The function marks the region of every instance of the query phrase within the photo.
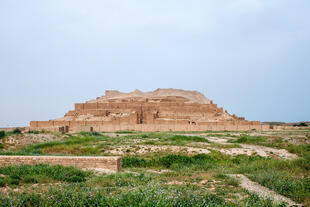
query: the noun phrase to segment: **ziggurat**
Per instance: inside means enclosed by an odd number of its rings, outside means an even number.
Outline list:
[[[47,121],[30,121],[30,130],[65,131],[77,132],[80,131],[100,131],[109,132],[126,130],[139,131],[181,131],[232,130],[265,130],[269,129],[269,125],[263,125],[258,121],[247,121],[243,118],[231,115],[225,110],[219,107],[200,93],[195,91],[188,91],[172,89],[158,89],[152,92],[142,92],[138,90],[130,93],[122,93],[118,91],[106,91],[105,96],[99,97],[97,99],[75,104],[75,109],[68,112],[63,118]]]

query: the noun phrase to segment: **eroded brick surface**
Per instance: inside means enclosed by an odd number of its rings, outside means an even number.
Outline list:
[[[0,156],[0,166],[11,165],[27,165],[44,164],[55,165],[70,166],[74,166],[80,168],[96,168],[103,169],[116,172],[120,171],[122,167],[121,157],[113,156],[115,157],[82,157],[62,156]]]

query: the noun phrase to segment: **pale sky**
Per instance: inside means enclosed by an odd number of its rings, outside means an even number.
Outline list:
[[[148,91],[160,88],[174,88],[199,91],[232,114],[243,116],[250,120],[295,122],[310,120],[310,0],[139,0],[0,0],[0,127],[17,126],[27,126],[31,120],[48,120],[61,117],[69,110],[73,109],[74,103],[88,101],[104,94],[105,90],[112,89],[128,92],[137,89]]]

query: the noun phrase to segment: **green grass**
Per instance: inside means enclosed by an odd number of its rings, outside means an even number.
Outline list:
[[[281,160],[265,159],[258,159],[254,161],[245,160],[243,158],[240,160],[236,160],[239,165],[238,173],[244,174],[249,176],[249,178],[273,190],[298,202],[302,202],[306,199],[310,198],[310,176],[309,178],[310,163],[303,159],[299,159],[290,161]]]
[[[104,140],[108,138],[109,137],[103,136],[84,136],[80,137],[76,136],[75,137],[71,137],[67,139],[60,141],[55,141],[37,144],[28,146],[28,147],[22,149],[20,152],[24,154],[43,154],[42,151],[43,150],[49,148],[50,150],[48,151],[52,152],[53,150],[51,149],[56,148],[62,146],[66,146],[69,148],[70,148],[75,145],[82,145],[91,142],[95,142]]]
[[[98,132],[81,132],[78,134],[85,136],[102,136],[102,133]]]
[[[301,156],[305,158],[310,162],[310,144],[304,144],[296,145],[290,144],[287,148],[289,152],[300,155]]]
[[[114,133],[119,134],[132,134],[136,132],[131,131],[118,131]]]
[[[246,206],[250,207],[255,206],[270,207],[274,206],[271,201],[263,200],[256,196],[250,195],[245,202],[236,201],[232,203],[224,200],[221,196],[212,194],[204,190],[196,189],[191,186],[171,186],[159,185],[152,182],[130,190],[125,190],[110,194],[90,188],[80,184],[70,185],[65,188],[56,189],[56,188],[51,189],[46,193],[42,195],[33,193],[15,194],[13,199],[5,196],[0,197],[0,207],[13,206],[93,206],[108,206],[112,207],[131,206],[143,207],[148,206],[169,207],[170,206],[191,207],[210,206],[225,207],[229,206],[233,207],[242,206]]]
[[[177,135],[173,135],[175,136],[171,136],[167,138],[167,140],[177,142],[184,142],[182,141],[189,142],[210,142],[205,138],[197,136],[189,136]]]
[[[255,144],[259,144],[265,141],[266,141],[266,137],[256,136],[241,135],[237,140],[232,139],[227,142],[234,143],[242,143]]]
[[[192,156],[188,156],[171,154],[162,157],[147,159],[136,157],[124,157],[123,160],[123,166],[124,168],[131,167],[162,167],[175,169],[179,169],[183,167],[186,167],[196,165],[202,167],[208,166],[216,161],[215,160],[214,158],[208,155],[204,154],[199,154]]]
[[[24,183],[46,183],[54,181],[75,182],[84,182],[91,172],[86,172],[73,167],[65,167],[57,165],[58,166],[50,166],[42,164],[38,165],[31,166],[27,165],[15,166],[10,166],[0,167],[0,174],[5,175],[1,182],[5,185],[9,184],[10,185],[18,185]]]

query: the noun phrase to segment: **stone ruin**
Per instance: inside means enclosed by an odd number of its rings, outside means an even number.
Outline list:
[[[110,132],[127,130],[136,131],[201,131],[212,130],[216,131],[221,130],[265,130],[269,129],[269,125],[263,125],[258,121],[246,121],[243,117],[239,117],[230,114],[224,109],[219,107],[200,93],[196,91],[190,91],[171,89],[158,89],[152,92],[143,92],[136,90],[130,93],[124,93],[113,90],[108,90],[104,96],[82,103],[75,104],[75,109],[67,112],[63,118],[47,121],[30,121],[30,130],[40,130],[70,132],[89,131]]]

